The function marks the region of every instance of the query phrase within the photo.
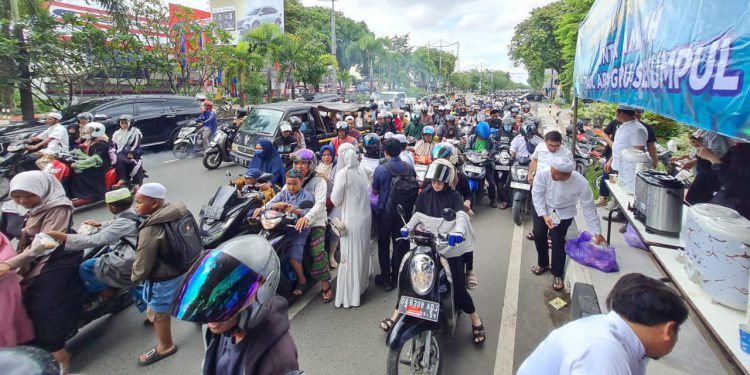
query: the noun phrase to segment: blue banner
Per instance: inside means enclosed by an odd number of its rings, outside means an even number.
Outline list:
[[[683,123],[738,138],[750,139],[750,93],[748,81],[750,77],[750,0],[597,0],[579,28],[574,69],[574,93],[579,97],[628,105],[663,115]]]

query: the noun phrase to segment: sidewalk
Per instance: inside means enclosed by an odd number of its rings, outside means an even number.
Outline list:
[[[703,375],[712,374],[728,374],[741,373],[725,356],[716,341],[696,315],[691,308],[689,318],[681,327],[678,342],[671,354],[658,361],[650,360],[646,373],[656,375],[689,374]],[[626,244],[623,235],[617,231],[623,224],[613,222],[611,244],[616,249],[617,259],[620,271],[616,273],[605,273],[579,264],[569,259],[566,266],[566,285],[569,289],[577,282],[587,283],[594,286],[602,312],[606,313],[606,299],[607,295],[618,279],[625,274],[636,272],[655,278],[663,278],[667,276],[649,251],[633,248]],[[558,123],[555,110],[549,111],[548,105],[542,104],[538,112],[546,129],[555,125],[563,126],[569,122],[570,111],[565,108]],[[580,208],[575,223],[585,223]],[[599,217],[604,216],[608,211],[604,208],[599,208]],[[607,226],[607,222],[601,219],[603,231]],[[587,228],[584,224],[578,228]]]

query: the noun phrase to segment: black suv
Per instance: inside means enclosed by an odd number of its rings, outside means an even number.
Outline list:
[[[67,126],[76,122],[76,116],[83,112],[91,112],[95,117],[94,121],[104,124],[110,137],[119,128],[118,121],[119,116],[123,114],[131,114],[134,118],[134,125],[144,134],[143,145],[148,146],[163,144],[171,145],[176,139],[179,129],[198,116],[201,112],[199,103],[193,97],[172,95],[135,95],[129,96],[94,98],[68,107],[59,112],[63,115],[62,124]],[[7,144],[13,141],[27,138],[44,130],[47,126],[35,121],[24,123],[16,123],[0,128],[0,153],[4,151]]]

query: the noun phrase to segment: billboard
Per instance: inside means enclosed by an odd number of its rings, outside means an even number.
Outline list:
[[[213,20],[224,30],[230,33],[234,42],[239,41],[244,33],[255,28],[265,23],[272,23],[278,25],[283,32],[284,26],[284,0],[210,0],[210,6]]]

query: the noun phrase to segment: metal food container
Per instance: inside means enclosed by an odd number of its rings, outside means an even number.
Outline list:
[[[648,232],[671,236],[679,237],[682,227],[683,198],[685,189],[684,184],[680,181],[673,177],[665,174],[653,173],[644,173],[643,171],[638,173],[637,178],[640,182],[638,183],[640,188],[638,202],[641,207],[645,207],[646,211],[644,215],[639,215]]]

